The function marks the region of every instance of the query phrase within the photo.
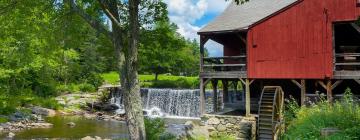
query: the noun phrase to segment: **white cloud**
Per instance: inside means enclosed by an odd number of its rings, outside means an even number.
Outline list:
[[[185,37],[191,39],[195,39],[199,40],[199,36],[197,35],[197,31],[202,27],[205,25],[194,25],[194,23],[198,20],[199,20],[207,14],[214,14],[222,12],[225,9],[229,2],[225,2],[225,0],[165,0],[165,1],[168,5],[169,17],[171,21],[177,24],[179,28],[178,32]],[[218,52],[219,47],[213,46],[208,48],[210,53],[211,54],[212,54],[210,50],[211,49],[217,49]],[[210,43],[209,45],[214,45],[214,43]]]

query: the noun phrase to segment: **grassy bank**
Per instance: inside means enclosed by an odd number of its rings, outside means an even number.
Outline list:
[[[309,107],[300,107],[292,101],[288,105],[288,109],[286,113],[286,121],[288,121],[288,129],[284,135],[284,139],[290,139],[288,140],[297,139],[328,139],[332,140],[347,139],[360,139],[360,105],[354,101],[350,89],[345,90],[345,96],[343,100],[330,104],[324,99],[320,102]],[[327,137],[321,136],[321,130],[324,128],[336,128],[340,130],[340,131]]]
[[[148,88],[184,88],[191,89],[198,88],[199,86],[199,82],[198,77],[191,77],[179,76],[163,75],[159,75],[157,81],[155,81],[155,75],[139,75],[139,79],[140,81],[141,87]],[[109,73],[105,73],[101,75],[105,82],[111,84],[115,84],[113,85],[119,84],[119,75],[115,72],[111,72]]]

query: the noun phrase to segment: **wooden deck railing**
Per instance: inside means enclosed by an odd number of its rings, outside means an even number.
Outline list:
[[[214,57],[205,57],[203,58],[204,64],[202,65],[204,72],[215,71],[246,71],[246,55],[242,55],[240,56],[232,56]]]
[[[351,71],[360,70],[360,53],[336,53],[335,56],[335,69],[336,71],[345,70]]]

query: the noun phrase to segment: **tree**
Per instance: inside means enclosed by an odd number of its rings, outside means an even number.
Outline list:
[[[124,102],[127,118],[128,127],[131,139],[145,139],[145,133],[143,116],[139,82],[138,79],[138,45],[140,21],[145,26],[150,24],[154,21],[165,16],[161,16],[166,9],[164,9],[164,4],[160,1],[149,1],[131,0],[127,1],[109,0],[97,0],[98,3],[87,3],[91,5],[98,4],[101,8],[101,12],[105,14],[111,21],[111,31],[95,18],[85,12],[83,8],[79,7],[74,0],[68,0],[71,9],[79,15],[90,25],[96,30],[111,39],[115,47],[117,65],[120,77],[120,82],[123,88]],[[139,6],[142,11],[139,17]],[[129,35],[127,31],[127,30],[129,30]]]

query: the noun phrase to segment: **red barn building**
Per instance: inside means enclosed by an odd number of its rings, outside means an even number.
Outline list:
[[[218,99],[216,91],[218,81],[222,80],[223,88],[224,103],[227,101],[227,94],[229,82],[234,81],[242,81],[246,90],[246,116],[250,115],[251,98],[257,98],[256,103],[259,103],[258,115],[261,118],[262,103],[266,102],[267,92],[275,92],[271,97],[273,105],[278,104],[276,98],[283,98],[283,91],[290,94],[291,93],[300,100],[301,104],[305,103],[306,97],[313,97],[316,91],[326,93],[327,97],[329,101],[336,97],[333,93],[343,93],[344,89],[349,86],[355,92],[359,92],[360,76],[360,27],[355,23],[358,19],[360,15],[360,0],[250,0],[249,2],[238,5],[231,3],[226,10],[213,21],[199,31],[201,48],[200,87],[201,99],[204,98],[205,85],[211,81],[215,90],[214,99]],[[224,57],[204,57],[204,45],[209,39],[223,45]],[[205,113],[204,107],[205,105],[204,100],[201,100],[202,113]],[[217,101],[215,103],[215,110],[217,109],[216,105]],[[275,90],[279,91],[278,96]]]

